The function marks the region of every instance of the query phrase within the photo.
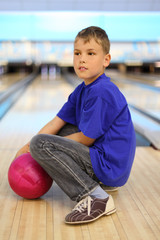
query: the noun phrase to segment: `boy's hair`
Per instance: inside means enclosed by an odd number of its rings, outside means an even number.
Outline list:
[[[82,38],[84,40],[84,44],[85,43],[89,42],[92,38],[99,44],[101,45],[105,54],[108,54],[110,50],[110,42],[107,34],[102,28],[94,26],[90,26],[90,27],[83,29],[78,33],[75,39],[75,43],[78,39],[78,38]]]

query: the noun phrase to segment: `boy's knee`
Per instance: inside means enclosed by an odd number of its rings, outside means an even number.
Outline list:
[[[42,148],[43,142],[43,138],[41,134],[37,135],[36,135],[31,139],[30,144],[30,151],[31,155],[35,155],[33,154],[38,151]]]

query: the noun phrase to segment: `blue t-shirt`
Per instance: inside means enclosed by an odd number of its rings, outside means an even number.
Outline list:
[[[134,158],[135,152],[135,133],[127,103],[125,98],[116,85],[112,83],[108,77],[104,74],[103,74],[87,86],[83,81],[70,95],[67,102],[63,106],[57,115],[57,116],[69,123],[76,125],[80,131],[82,131],[85,136],[96,139],[94,143],[90,148],[90,155],[93,169],[98,179],[107,186],[121,186],[125,184],[129,176]]]

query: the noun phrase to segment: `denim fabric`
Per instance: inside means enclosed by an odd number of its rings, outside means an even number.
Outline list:
[[[72,133],[77,132],[77,127],[70,124],[68,124],[56,135],[39,134],[33,137],[30,144],[30,152],[32,156],[45,170],[66,194],[74,201],[80,201],[83,197],[87,196],[91,192],[99,185],[98,180],[94,174],[91,162],[89,151],[89,147],[69,139],[62,137]]]

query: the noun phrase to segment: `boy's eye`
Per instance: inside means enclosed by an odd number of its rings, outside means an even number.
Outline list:
[[[95,55],[95,53],[91,52],[89,52],[88,55]]]
[[[78,52],[74,52],[74,55],[80,55],[80,53]]]

